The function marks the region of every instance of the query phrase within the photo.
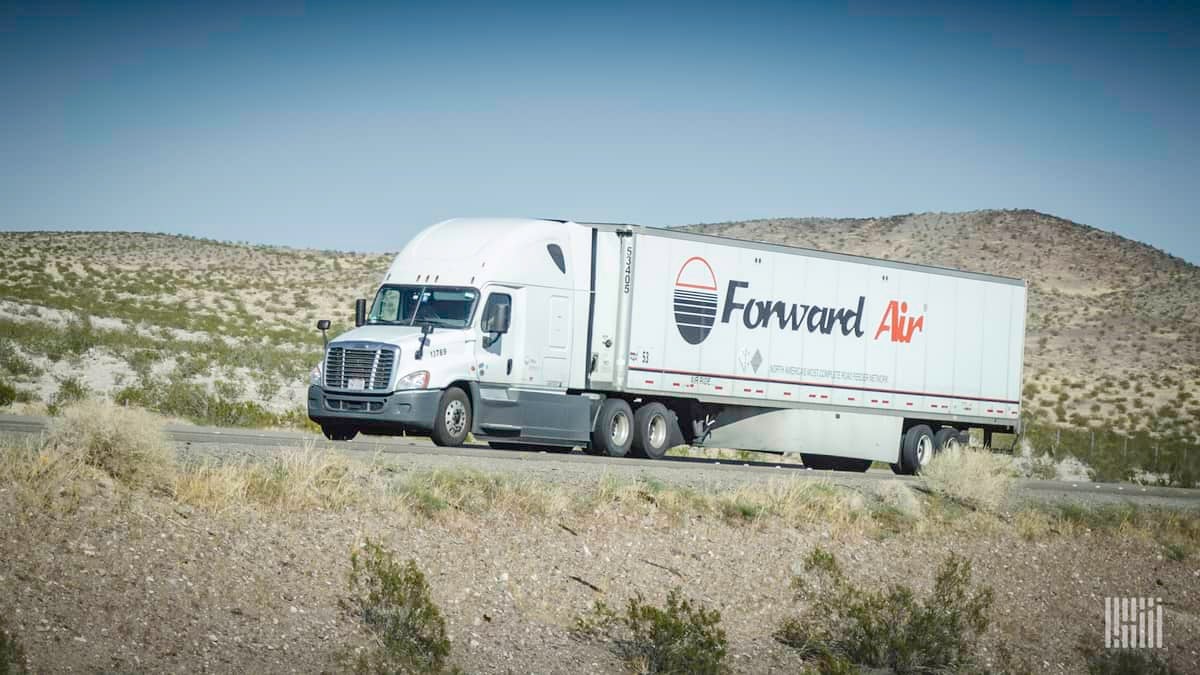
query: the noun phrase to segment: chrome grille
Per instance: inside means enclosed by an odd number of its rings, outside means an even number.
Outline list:
[[[363,380],[363,391],[386,391],[389,385],[396,357],[396,350],[390,347],[352,348],[334,346],[329,348],[325,364],[325,387],[333,389],[349,389],[351,380]]]

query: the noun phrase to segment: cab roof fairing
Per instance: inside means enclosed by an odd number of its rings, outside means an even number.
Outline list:
[[[425,284],[443,286],[466,286],[481,288],[490,282],[521,286],[539,286],[587,290],[590,271],[590,228],[570,222],[517,218],[456,218],[437,223],[423,230],[407,243],[390,265],[381,284]],[[549,244],[558,244],[566,261],[566,272],[559,271],[547,249]]]

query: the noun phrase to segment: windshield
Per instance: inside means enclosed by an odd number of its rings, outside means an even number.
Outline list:
[[[464,328],[469,326],[479,292],[472,288],[461,287],[389,286],[380,287],[367,320],[369,324],[386,325],[410,325],[427,324],[439,327]]]

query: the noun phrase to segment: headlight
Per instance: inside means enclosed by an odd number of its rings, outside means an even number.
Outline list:
[[[310,384],[318,386],[322,385],[323,373],[323,362],[318,362],[318,364],[314,366],[310,372]]]
[[[429,371],[420,370],[409,374],[399,379],[396,385],[396,390],[413,389],[424,389],[428,385],[429,379]]]

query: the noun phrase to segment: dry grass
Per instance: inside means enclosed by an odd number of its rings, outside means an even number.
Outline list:
[[[973,508],[993,512],[997,511],[1005,504],[1012,486],[1014,477],[1009,458],[983,450],[964,448],[944,451],[934,457],[922,471],[922,483],[932,492]]]
[[[924,515],[924,509],[920,497],[904,483],[898,480],[894,479],[880,482],[875,485],[875,494],[882,504],[904,516],[914,520],[921,520]]]
[[[282,450],[267,458],[230,461],[211,461],[183,466],[178,472],[173,485],[173,495],[179,502],[212,511],[219,511],[251,505],[282,511],[302,511],[310,509],[337,510],[366,502],[381,491],[373,485],[378,479],[377,475],[367,466],[330,452],[315,450],[310,446],[300,449]]]
[[[165,485],[169,481],[174,461],[174,450],[163,431],[163,419],[142,410],[117,406],[109,401],[90,399],[71,404],[63,409],[62,416],[54,421],[46,443],[53,453],[63,456],[53,461],[70,462],[74,458],[85,465],[95,467],[114,479],[130,487],[152,487]]]

